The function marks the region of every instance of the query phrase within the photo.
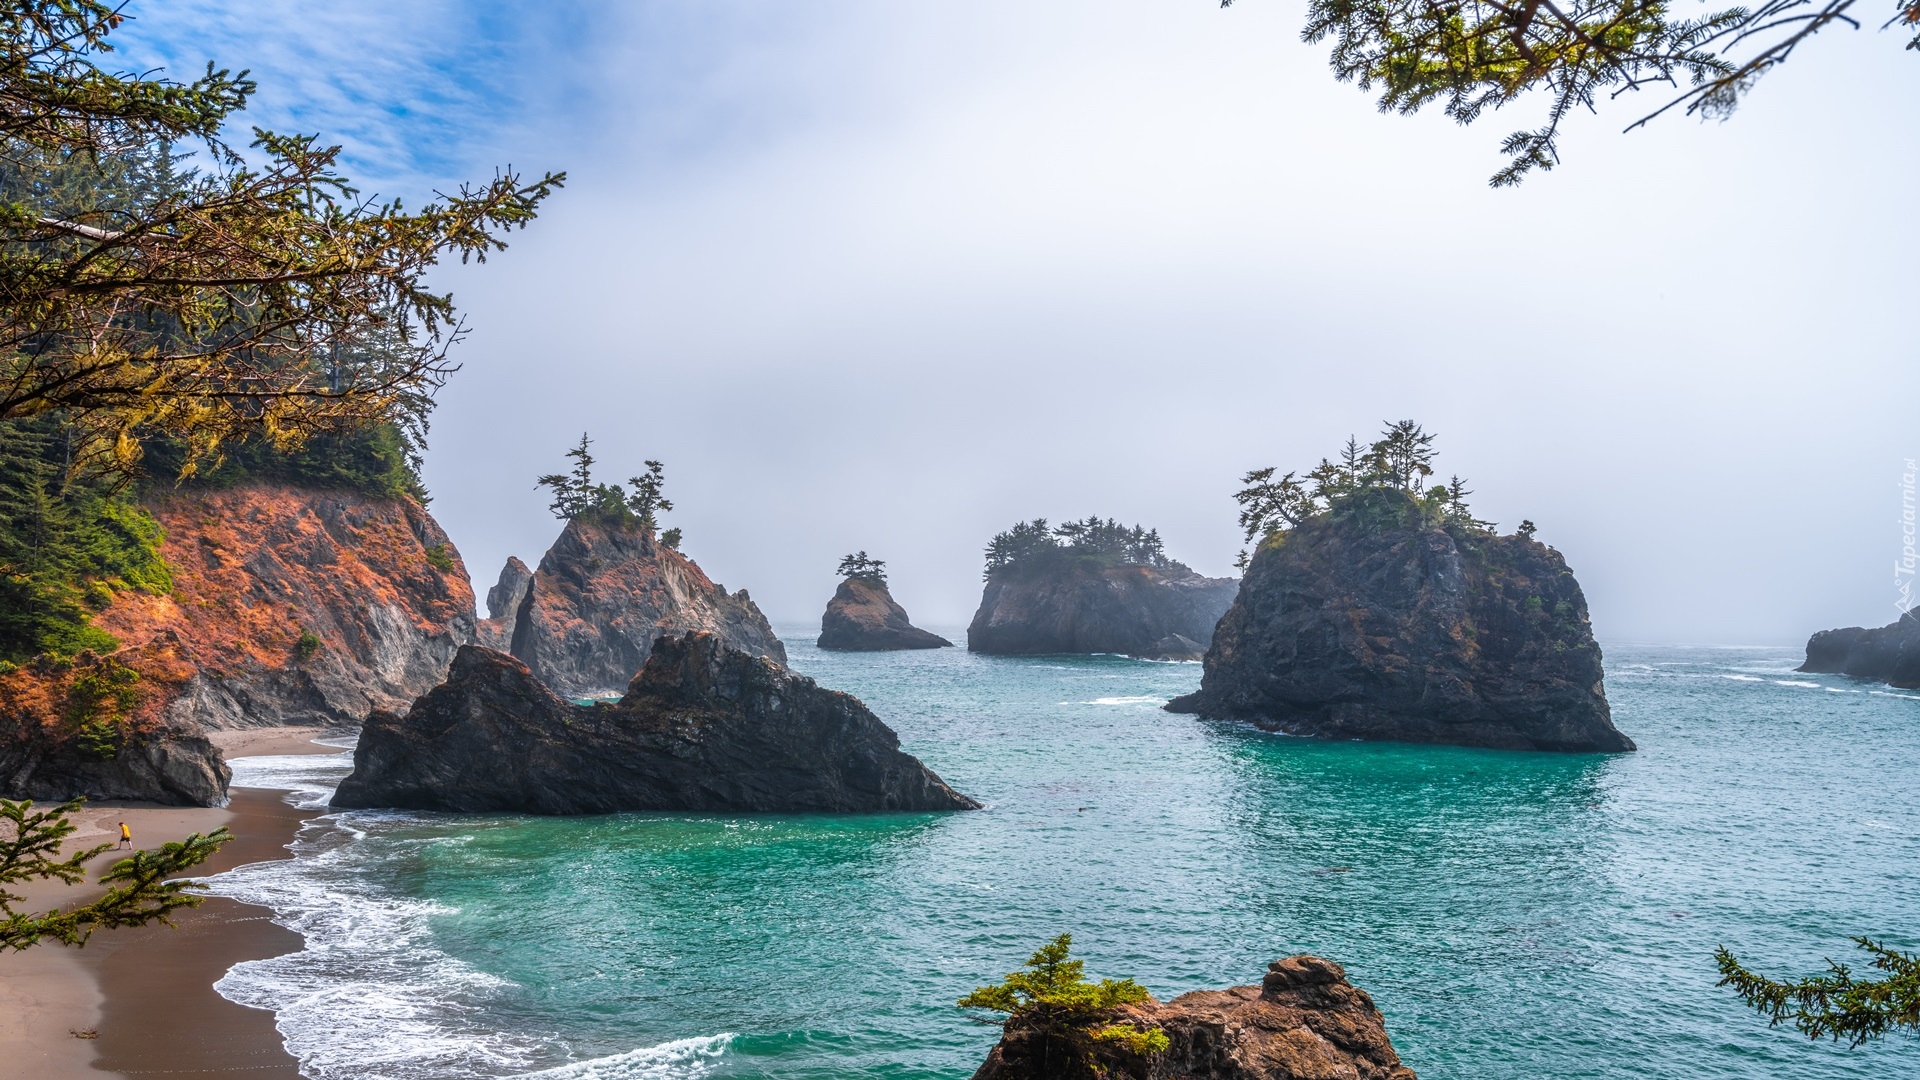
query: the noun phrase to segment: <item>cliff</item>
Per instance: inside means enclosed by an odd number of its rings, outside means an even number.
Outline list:
[[[518,557],[509,556],[497,583],[489,589],[486,598],[488,617],[477,624],[475,643],[497,651],[507,652],[511,650],[512,637],[518,609],[531,586],[534,573]]]
[[[231,489],[167,492],[147,504],[165,531],[162,553],[174,579],[169,595],[119,590],[92,621],[121,643],[109,657],[84,653],[70,664],[42,659],[0,676],[0,780],[9,795],[47,799],[87,796],[212,805],[225,800],[226,768],[202,734],[208,730],[284,725],[354,725],[372,709],[400,707],[442,680],[455,651],[473,635],[472,593],[457,551],[423,507],[409,499],[376,498],[347,491],[314,491],[269,484],[251,484]]]
[[[1095,1041],[1079,1031],[1062,1036],[1017,1013],[972,1080],[1224,1080],[1416,1080],[1414,1072],[1400,1063],[1385,1029],[1384,1018],[1366,993],[1350,984],[1339,964],[1302,954],[1272,963],[1260,986],[1241,986],[1219,991],[1194,991],[1164,1003],[1156,1001],[1114,1009],[1109,1021],[1130,1024],[1139,1030],[1157,1028],[1169,1038],[1167,1049],[1149,1054],[1134,1053],[1117,1042]]]
[[[1527,537],[1425,524],[1410,496],[1388,490],[1375,496],[1378,505],[1315,517],[1266,541],[1255,554],[1234,605],[1222,619],[1206,656],[1202,689],[1167,705],[1168,710],[1241,720],[1289,734],[1561,751],[1626,751],[1635,744],[1613,727],[1602,681],[1601,651],[1592,637],[1584,595],[1558,552]]]
[[[853,651],[885,651],[951,647],[951,641],[911,625],[907,612],[892,598],[883,579],[855,575],[842,581],[823,615],[822,632],[816,644],[823,649]]]
[[[661,638],[620,702],[578,706],[560,699],[516,659],[475,646],[460,650],[446,683],[420,698],[404,717],[380,712],[369,718],[355,753],[355,771],[338,787],[332,805],[492,813],[578,814],[629,811],[807,812],[937,811],[978,808],[900,748],[896,735],[857,700],[730,646],[712,632]]]
[[[655,640],[663,636],[708,631],[747,653],[786,663],[785,649],[745,590],[732,593],[711,581],[696,564],[636,525],[611,524],[584,517],[570,521],[531,575],[522,579],[524,564],[512,559],[489,596],[491,618],[480,625],[479,640],[500,643],[558,694],[576,698],[616,693],[644,666]],[[493,607],[495,599],[503,603],[519,598],[510,611]]]
[[[1841,674],[1884,682],[1899,688],[1920,688],[1920,618],[1908,616],[1886,626],[1872,629],[1853,627],[1816,632],[1806,646],[1807,660],[1798,670],[1805,672]]]
[[[998,569],[989,576],[980,605],[968,629],[968,650],[980,653],[1006,655],[1077,653],[1119,653],[1154,659],[1186,659],[1212,639],[1215,625],[1233,602],[1240,583],[1233,578],[1208,578],[1181,567],[1167,569],[1088,558],[1060,558]]]

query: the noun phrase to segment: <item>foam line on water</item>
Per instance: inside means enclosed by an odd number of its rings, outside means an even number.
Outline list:
[[[732,1032],[712,1036],[687,1038],[606,1057],[578,1062],[523,1075],[517,1080],[692,1080],[709,1075],[715,1067],[715,1063],[736,1036]]]

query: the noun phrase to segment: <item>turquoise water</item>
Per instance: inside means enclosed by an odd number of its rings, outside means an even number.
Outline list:
[[[553,1068],[552,1077],[967,1077],[995,1037],[950,1004],[1065,930],[1095,975],[1135,976],[1160,996],[1257,980],[1269,960],[1303,950],[1336,959],[1377,999],[1401,1055],[1423,1078],[1827,1078],[1920,1075],[1920,1043],[1905,1038],[1853,1052],[1771,1029],[1712,984],[1717,943],[1774,973],[1811,973],[1861,932],[1920,947],[1920,901],[1911,885],[1920,850],[1920,695],[1792,671],[1794,650],[1609,646],[1607,684],[1618,724],[1642,746],[1636,755],[1574,756],[1298,740],[1161,712],[1157,705],[1198,685],[1199,667],[1105,657],[996,659],[952,651],[823,655],[796,629],[786,637],[794,668],[861,697],[949,782],[988,804],[982,813],[847,818],[632,815],[583,819],[476,818],[357,812],[310,825],[294,862],[247,867],[217,879],[219,891],[269,903],[309,939],[309,952],[238,967],[221,986],[230,997],[273,1008],[310,1077],[500,1077]],[[240,779],[322,789],[337,762],[260,758]]]

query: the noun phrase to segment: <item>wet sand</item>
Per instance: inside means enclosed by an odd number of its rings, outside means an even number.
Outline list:
[[[285,1050],[271,1013],[238,1005],[219,996],[212,986],[234,963],[284,954],[301,948],[299,935],[270,923],[266,909],[212,897],[200,907],[175,914],[176,929],[159,926],[97,933],[82,950],[46,943],[23,953],[0,955],[0,1079],[97,1080],[102,1077],[230,1077],[251,1080],[299,1080],[296,1062]],[[143,847],[225,825],[237,836],[202,869],[210,875],[239,865],[284,858],[301,822],[318,814],[286,805],[280,792],[236,788],[227,809],[166,808],[128,804],[88,804],[75,844],[99,844],[117,835],[117,821],[126,820]],[[230,756],[341,752],[309,741],[320,729],[271,729],[221,734],[215,739]],[[80,889],[44,884],[33,886],[27,907],[41,910],[88,895]],[[101,870],[115,858],[111,851],[89,866]],[[91,1031],[98,1037],[84,1040],[71,1033]]]

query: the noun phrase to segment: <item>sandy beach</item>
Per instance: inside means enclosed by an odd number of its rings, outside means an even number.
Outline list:
[[[284,954],[302,946],[297,934],[272,924],[265,909],[212,897],[201,907],[176,914],[174,929],[161,926],[97,933],[83,949],[47,944],[0,957],[0,1079],[66,1080],[70,1078],[242,1076],[264,1080],[298,1080],[296,1062],[284,1049],[270,1013],[233,1004],[214,992],[213,985],[234,963]],[[237,836],[203,870],[212,875],[242,864],[284,858],[302,820],[316,815],[287,805],[277,791],[235,790],[226,809],[178,808],[115,802],[90,803],[77,818],[73,846],[96,845],[117,836],[117,822],[127,821],[137,845],[147,846],[224,826]],[[320,728],[280,728],[217,733],[212,737],[229,757],[340,752],[311,742]],[[29,888],[25,908],[42,910],[89,895],[83,888],[42,883]],[[112,864],[111,851],[91,865],[97,871]]]

